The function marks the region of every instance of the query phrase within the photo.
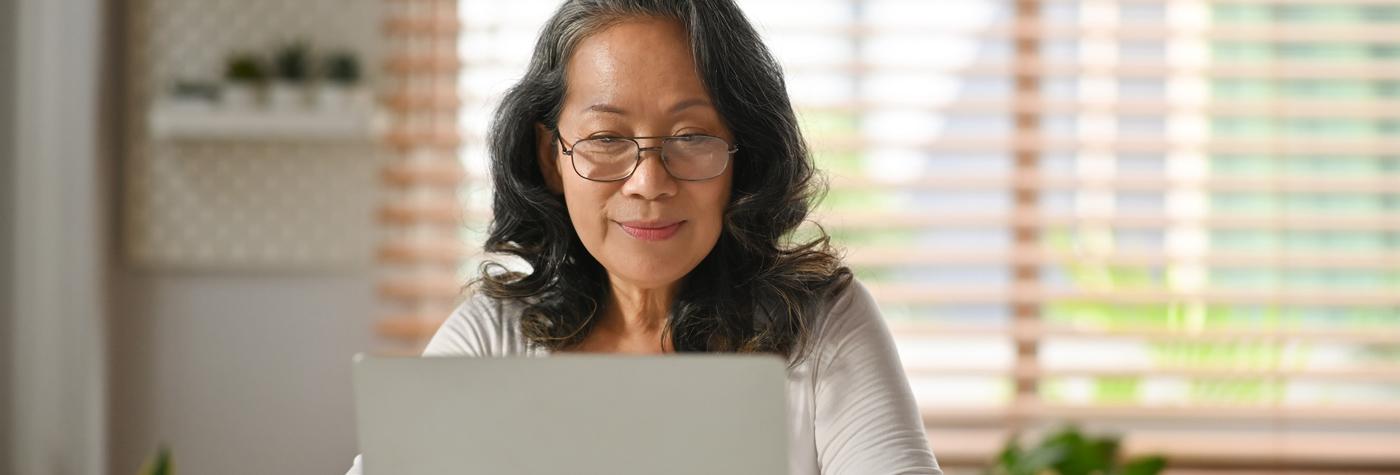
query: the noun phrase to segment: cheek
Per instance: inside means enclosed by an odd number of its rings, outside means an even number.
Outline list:
[[[691,229],[686,238],[675,251],[674,255],[686,265],[685,274],[701,262],[713,249],[723,232],[725,211],[729,200],[729,187],[727,182],[723,183],[705,183],[711,186],[696,186],[685,198],[691,200],[690,208]]]
[[[595,251],[593,245],[602,238],[606,230],[607,219],[605,213],[606,203],[609,195],[598,190],[599,186],[593,183],[579,184],[565,176],[564,181],[564,197],[571,222],[580,238],[588,246],[590,251]]]
[[[703,217],[703,241],[711,246],[722,231],[725,211],[728,204],[730,190],[727,180],[720,186],[710,187],[694,195],[697,199],[696,204],[699,209],[699,215]]]

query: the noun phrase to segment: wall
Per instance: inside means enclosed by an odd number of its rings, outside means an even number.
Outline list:
[[[13,238],[13,191],[14,117],[14,96],[17,92],[14,81],[17,23],[15,2],[0,2],[0,302],[7,303],[0,306],[0,337],[4,350],[0,350],[0,474],[13,474],[14,468],[9,465],[14,459],[11,455],[11,430],[14,426],[10,415],[11,401],[12,356],[9,351],[11,339],[11,309],[8,303],[13,301],[12,290],[14,283],[12,251],[14,247]]]
[[[218,75],[225,52],[238,49],[267,51],[299,32],[321,46],[352,47],[371,57],[361,67],[372,76],[379,64],[371,58],[380,32],[376,14],[382,0],[120,0],[125,42],[122,77],[129,82],[120,101],[121,170],[112,179],[124,222],[113,231],[121,236],[112,273],[113,309],[109,335],[110,413],[108,473],[129,475],[161,444],[170,446],[180,473],[208,475],[344,473],[356,451],[350,375],[351,355],[371,349],[375,302],[368,244],[373,244],[378,162],[371,149],[352,149],[352,156],[331,156],[347,149],[293,146],[295,157],[273,144],[153,144],[144,134],[145,106],[177,77]],[[225,222],[224,210],[241,209],[258,225],[241,229],[266,229],[295,218],[298,192],[274,186],[279,205],[258,205],[256,192],[222,195],[218,205],[198,206],[208,185],[239,179],[264,186],[282,176],[299,177],[298,186],[337,190],[330,201],[315,197],[337,217],[329,235],[359,247],[362,264],[269,266],[266,259],[238,267],[226,259],[187,260],[172,252],[200,242],[212,228],[198,223]],[[184,240],[161,242],[146,239],[152,230]],[[315,209],[306,219],[327,215]]]
[[[371,279],[362,273],[330,273],[276,276],[253,273],[202,273],[171,271],[141,271],[125,268],[114,273],[117,312],[111,326],[111,459],[109,473],[130,474],[161,443],[170,445],[182,473],[209,475],[344,473],[356,450],[350,377],[350,355],[369,348],[373,304]]]
[[[372,143],[372,134],[323,140],[307,137],[155,136],[148,126],[150,114],[174,110],[171,91],[181,82],[221,80],[229,57],[244,54],[258,57],[270,73],[276,54],[288,44],[303,42],[311,48],[310,67],[317,70],[328,53],[345,49],[359,54],[366,79],[372,83],[381,64],[378,54],[382,28],[378,19],[384,0],[128,0],[125,17],[128,47],[124,49],[127,85],[125,96],[127,138],[123,204],[122,251],[127,259],[145,267],[166,269],[247,270],[366,267],[371,261],[374,233],[363,232],[374,214],[366,211],[378,201],[376,173],[386,155]],[[330,113],[369,121],[368,114],[352,111]],[[303,123],[318,124],[314,115]]]

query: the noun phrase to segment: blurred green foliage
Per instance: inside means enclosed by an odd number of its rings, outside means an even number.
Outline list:
[[[158,450],[150,459],[148,459],[139,472],[139,475],[171,475],[175,474],[169,448],[162,446]]]
[[[1121,445],[1116,437],[1097,437],[1085,434],[1075,427],[1070,426],[1053,433],[1033,447],[1023,447],[1013,435],[995,461],[984,473],[990,475],[1157,475],[1165,468],[1166,460],[1158,456],[1143,457],[1120,462],[1119,450]]]

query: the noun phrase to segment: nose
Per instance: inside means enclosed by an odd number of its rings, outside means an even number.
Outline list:
[[[659,146],[641,148],[641,161],[631,176],[624,181],[622,192],[628,196],[648,200],[655,200],[676,195],[678,188],[678,183],[667,171],[662,160],[661,150]],[[648,155],[649,151],[655,154]]]

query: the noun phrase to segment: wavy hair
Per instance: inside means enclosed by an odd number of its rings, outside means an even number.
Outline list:
[[[483,263],[477,280],[486,296],[523,303],[522,332],[530,342],[555,351],[577,345],[588,335],[610,290],[605,268],[583,247],[569,219],[564,201],[547,187],[537,162],[537,123],[555,130],[565,92],[565,66],[574,47],[584,38],[614,24],[633,18],[660,18],[679,22],[688,34],[695,64],[714,104],[738,144],[730,199],[724,214],[721,235],[711,252],[683,279],[664,332],[678,352],[763,352],[805,358],[814,315],[825,310],[830,299],[850,283],[851,275],[819,225],[812,239],[796,240],[793,232],[806,220],[811,206],[825,191],[825,181],[816,173],[787,94],[782,71],[740,9],[731,0],[575,0],[565,2],[543,28],[525,75],[504,97],[493,119],[488,139],[494,188],[493,217],[484,246],[485,252],[516,256],[530,265],[530,272],[512,272],[496,260]]]

